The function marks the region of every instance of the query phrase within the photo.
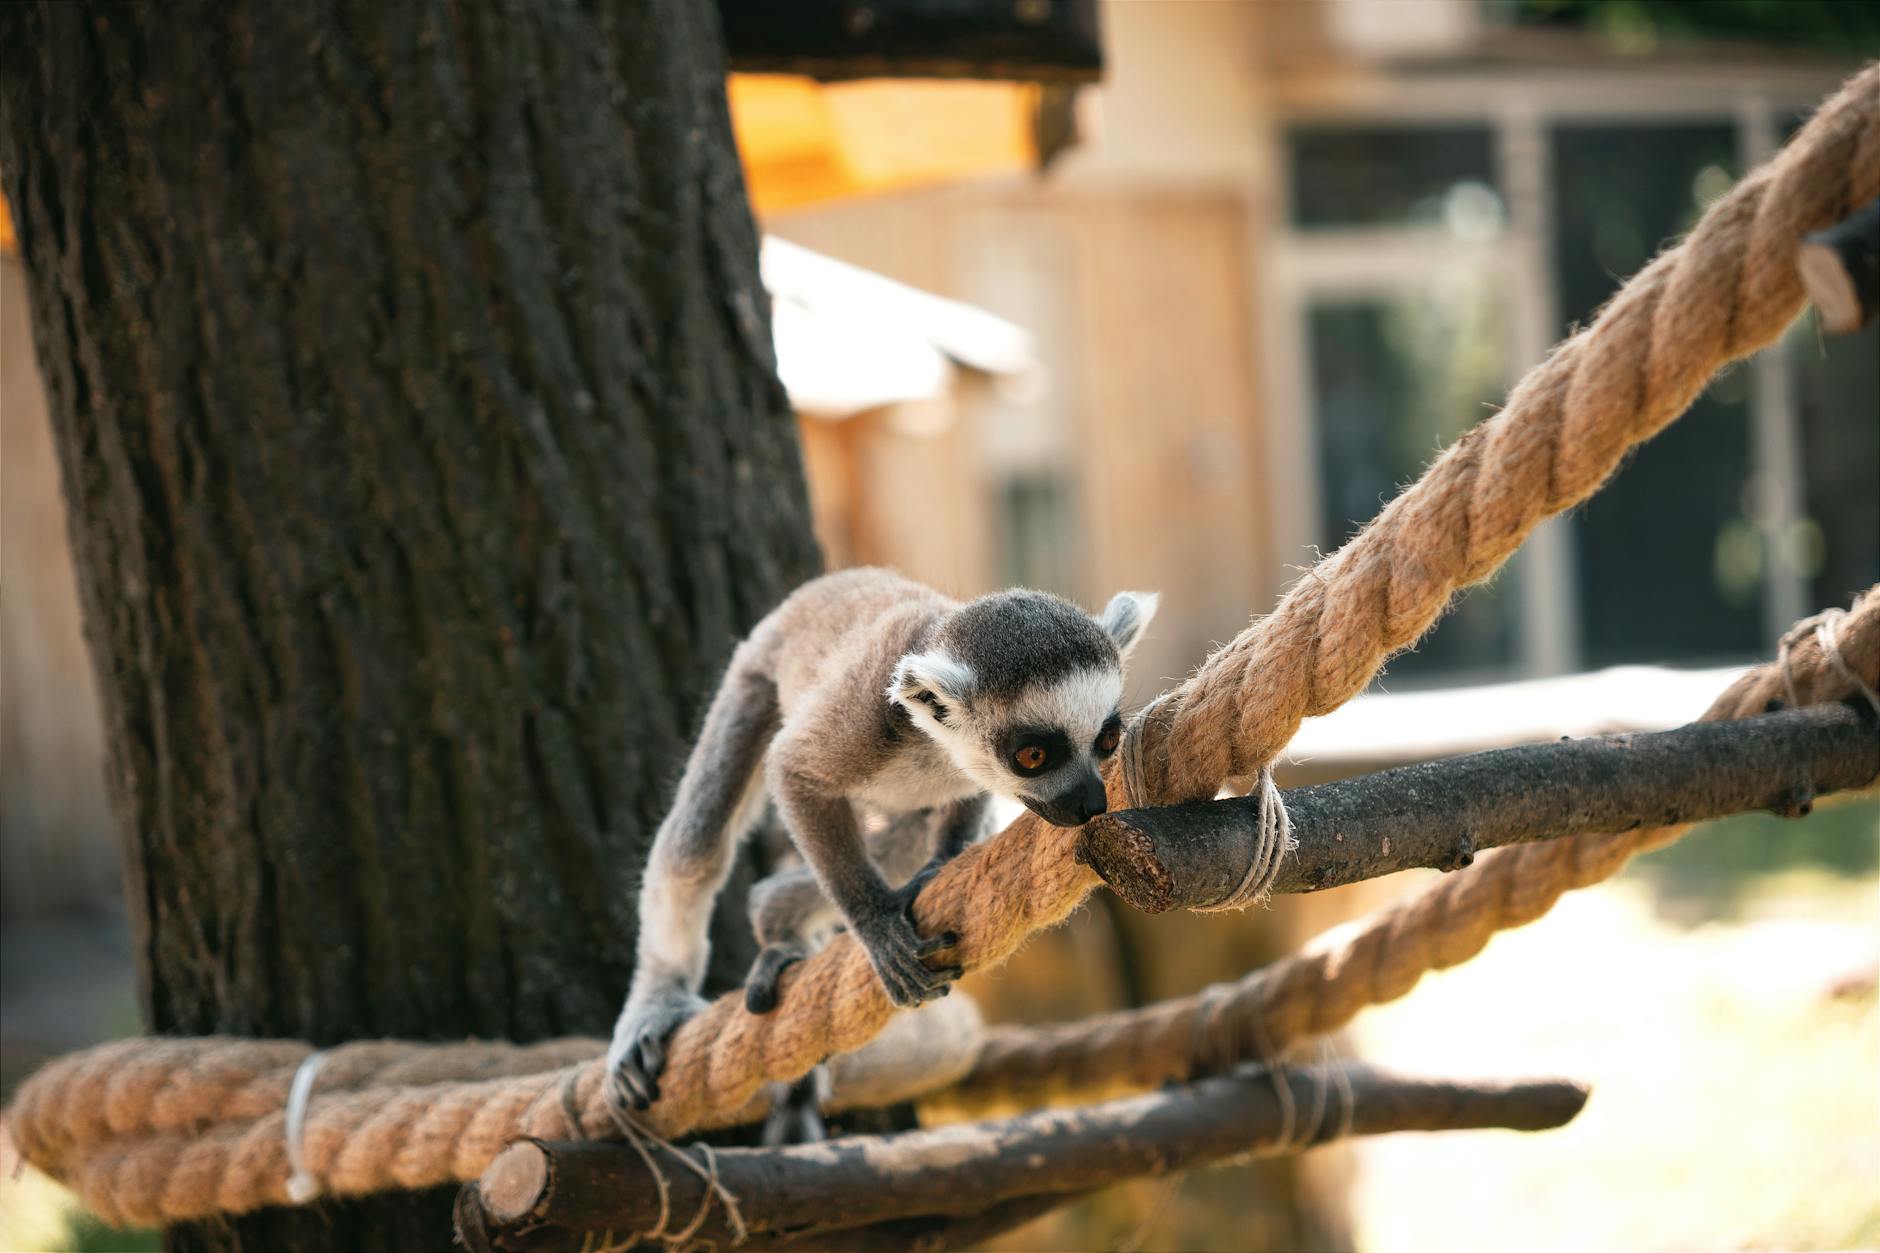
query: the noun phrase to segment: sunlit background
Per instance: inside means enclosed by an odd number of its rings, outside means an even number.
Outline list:
[[[798,409],[818,531],[830,564],[889,563],[961,595],[1024,582],[1095,604],[1119,587],[1160,588],[1164,604],[1132,680],[1137,700],[1175,680],[1504,398],[1511,383],[1795,128],[1860,61],[1880,53],[1880,5],[1805,0],[1116,0],[1103,6],[1106,81],[1096,88],[733,77],[730,99],[766,246],[782,374]],[[1879,804],[1826,806],[1801,824],[1744,818],[1704,829],[1355,1025],[1341,1052],[1432,1074],[1560,1074],[1593,1082],[1592,1104],[1564,1131],[1404,1137],[1117,1189],[1001,1240],[1010,1248],[1489,1249],[1868,1247],[1880,1242]],[[1730,371],[1588,506],[1543,528],[1492,586],[1473,592],[1364,699],[1305,731],[1286,772],[1295,783],[1496,744],[1686,721],[1795,619],[1880,580],[1880,329],[1827,338],[1805,317],[1779,346]],[[97,718],[16,255],[0,247],[4,720],[0,1076],[8,1088],[47,1056],[138,1028]],[[1179,994],[1237,975],[1415,884],[1400,878],[1235,916],[1142,918],[1100,896],[1070,925],[969,986],[994,1018],[1062,1019]],[[154,1235],[110,1232],[71,1210],[54,1184],[0,1161],[0,1249],[156,1247]]]

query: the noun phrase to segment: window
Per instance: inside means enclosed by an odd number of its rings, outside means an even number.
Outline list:
[[[1485,125],[1429,128],[1339,126],[1298,128],[1289,136],[1293,221],[1306,228],[1366,226],[1384,224],[1436,224],[1455,214],[1470,212],[1466,202],[1458,207],[1455,196],[1479,195],[1493,182],[1491,132]]]
[[[1780,537],[1777,559],[1807,585],[1806,599],[1810,608],[1847,605],[1855,593],[1880,582],[1880,501],[1875,501],[1880,479],[1880,322],[1856,334],[1823,337],[1807,318],[1790,331],[1784,347],[1798,374],[1796,393],[1802,455],[1803,497]]]
[[[1686,415],[1637,451],[1618,476],[1581,508],[1576,523],[1582,664],[1591,667],[1651,661],[1726,661],[1762,653],[1764,577],[1759,533],[1752,507],[1752,443],[1749,368],[1738,366],[1711,385]],[[1731,187],[1737,174],[1735,129],[1728,125],[1559,126],[1552,137],[1555,236],[1553,266],[1561,306],[1557,333],[1589,322],[1626,277],[1694,223],[1706,203]]]
[[[1327,552],[1351,538],[1402,485],[1415,479],[1432,459],[1501,396],[1504,371],[1499,306],[1490,283],[1464,281],[1362,299],[1329,300],[1313,304],[1308,317],[1320,479],[1320,529]],[[1391,663],[1392,681],[1426,676],[1495,678],[1517,665],[1516,597],[1510,596],[1507,575],[1491,586],[1470,592],[1419,649]]]
[[[995,533],[999,538],[1000,581],[1003,586],[1021,586],[1074,595],[1074,574],[1069,555],[1075,551],[1072,532],[1071,493],[1066,475],[1062,471],[1043,470],[1009,475],[997,485]]]
[[[1779,90],[1747,84],[1692,87],[1636,75],[1492,92],[1458,91],[1454,82],[1405,78],[1392,115],[1302,119],[1284,134],[1290,224],[1271,262],[1279,351],[1271,412],[1302,417],[1292,445],[1297,474],[1275,483],[1299,542],[1330,552],[1515,382],[1572,325],[1585,325],[1628,277],[1687,229],[1793,121]],[[1540,529],[1493,586],[1468,594],[1412,655],[1392,665],[1392,679],[1448,683],[1632,663],[1713,664],[1766,657],[1789,622],[1880,580],[1880,329],[1825,339],[1806,317],[1778,346],[1722,374],[1682,418],[1636,452],[1613,481],[1581,509]],[[1708,115],[1691,91],[1709,91],[1718,104]],[[1459,116],[1457,100],[1476,100],[1480,117]],[[1430,87],[1421,123],[1411,97]]]

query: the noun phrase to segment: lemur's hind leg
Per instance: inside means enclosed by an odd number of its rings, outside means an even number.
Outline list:
[[[749,896],[750,920],[761,950],[745,982],[746,1009],[757,1014],[771,1012],[778,1000],[777,983],[784,969],[816,952],[841,925],[841,917],[807,866],[798,864],[772,874],[753,887]],[[888,883],[902,884],[924,864],[939,838],[943,843],[949,835],[944,821],[952,806],[934,810],[918,810],[897,816],[866,838],[868,854]]]
[[[777,1003],[777,983],[784,969],[814,953],[841,921],[808,867],[799,865],[773,874],[753,887],[749,898],[751,922],[756,939],[762,947],[745,981],[746,1010],[755,1014],[769,1013]]]
[[[829,1096],[829,1072],[827,1064],[821,1064],[793,1083],[773,1083],[766,1085],[772,1100],[762,1132],[762,1142],[765,1147],[815,1143],[827,1138],[827,1130],[821,1111]]]
[[[674,1028],[705,1006],[698,994],[708,958],[711,904],[726,879],[736,846],[763,811],[760,764],[780,724],[777,689],[740,648],[714,698],[668,814],[658,830],[648,860],[639,899],[639,944],[631,991],[617,1023],[607,1058],[610,1094],[638,1109],[658,1099],[657,1079],[665,1064],[664,1045]]]

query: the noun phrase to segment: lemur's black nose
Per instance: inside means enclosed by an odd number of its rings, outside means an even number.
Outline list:
[[[1086,821],[1107,811],[1107,797],[1104,785],[1100,777],[1093,773],[1086,776],[1080,786],[1077,801],[1077,808],[1080,814],[1080,821]]]

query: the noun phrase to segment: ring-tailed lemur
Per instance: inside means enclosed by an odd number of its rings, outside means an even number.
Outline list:
[[[1157,606],[1153,594],[1119,593],[1096,619],[1054,595],[1016,589],[962,604],[892,572],[863,569],[826,575],[801,587],[765,618],[735,652],[651,849],[639,901],[640,938],[633,982],[607,1057],[614,1092],[638,1109],[656,1100],[666,1038],[704,1005],[698,994],[708,953],[707,923],[735,849],[769,798],[827,896],[865,949],[892,1002],[906,1007],[946,993],[960,966],[929,967],[924,959],[957,943],[950,933],[922,939],[908,910],[928,879],[978,831],[986,791],[1013,797],[1055,825],[1077,826],[1107,808],[1098,766],[1120,742],[1123,661]],[[888,815],[943,808],[945,833],[927,864],[898,889],[889,887],[864,850],[858,808]]]

